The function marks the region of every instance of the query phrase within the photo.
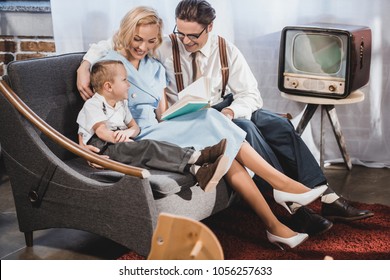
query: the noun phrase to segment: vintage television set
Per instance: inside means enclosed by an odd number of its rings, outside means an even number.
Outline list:
[[[321,97],[341,99],[346,97],[352,92],[367,84],[369,80],[371,57],[371,32],[370,28],[362,26],[330,24],[324,23],[313,23],[315,24],[296,26],[288,26],[283,29],[281,33],[278,78],[278,87],[280,91],[290,94]]]

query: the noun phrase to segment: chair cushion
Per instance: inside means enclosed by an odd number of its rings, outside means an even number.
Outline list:
[[[179,192],[184,189],[189,188],[196,184],[195,178],[190,174],[182,174],[171,172],[167,172],[159,170],[149,170],[151,174],[149,179],[155,198],[159,198],[171,195]]]
[[[181,191],[185,188],[189,188],[196,183],[194,176],[190,174],[182,174],[157,170],[149,170],[152,175],[148,178],[155,198],[159,198],[171,195],[177,193]],[[76,159],[67,160],[66,164],[76,171],[91,179],[96,180],[100,182],[110,183],[114,183],[120,180],[125,174],[109,170],[103,170],[97,169],[90,167],[84,159],[78,158],[74,158]]]

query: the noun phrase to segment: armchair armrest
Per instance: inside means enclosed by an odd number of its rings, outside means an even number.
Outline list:
[[[7,99],[16,109],[20,113],[30,122],[46,135],[48,137],[56,143],[66,149],[78,156],[88,161],[99,165],[105,168],[125,174],[141,178],[147,178],[151,175],[148,170],[124,164],[119,162],[104,158],[90,151],[84,149],[79,145],[57,131],[43,120],[28,107],[9,86],[5,81],[1,80],[0,83],[0,90]]]

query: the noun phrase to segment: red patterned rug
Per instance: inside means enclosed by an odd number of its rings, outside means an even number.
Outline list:
[[[261,221],[247,206],[240,204],[229,208],[203,221],[217,236],[224,251],[225,259],[232,260],[254,260],[258,259],[279,260],[295,259],[298,260],[318,260],[322,259],[326,256],[330,256],[337,260],[369,260],[390,259],[390,207],[377,204],[372,205],[359,203],[354,203],[353,205],[362,209],[367,209],[371,210],[375,213],[374,217],[363,220],[346,223],[335,223],[333,227],[327,232],[321,235],[312,237],[296,248],[283,251],[267,241],[264,227]],[[288,224],[289,219],[284,210],[278,205],[272,205],[273,210],[277,213],[281,220]],[[119,258],[123,260],[141,260],[145,258],[133,252],[130,252]],[[318,201],[309,206],[318,213],[321,204]]]

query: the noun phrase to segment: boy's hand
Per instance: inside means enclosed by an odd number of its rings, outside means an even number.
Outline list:
[[[84,145],[82,141],[79,142],[81,143],[79,143],[82,148],[98,154],[100,151],[101,150],[96,147],[91,145]],[[90,166],[97,169],[103,169],[105,168],[97,164],[87,161],[89,166]],[[98,155],[104,158],[109,158],[109,156],[105,155]]]
[[[133,132],[130,130],[118,130],[114,132],[114,137],[116,142],[129,142],[133,141],[130,137],[134,136],[133,135]]]
[[[90,145],[84,145],[80,144],[83,148],[90,151],[98,154],[100,151],[100,149],[94,146]]]

